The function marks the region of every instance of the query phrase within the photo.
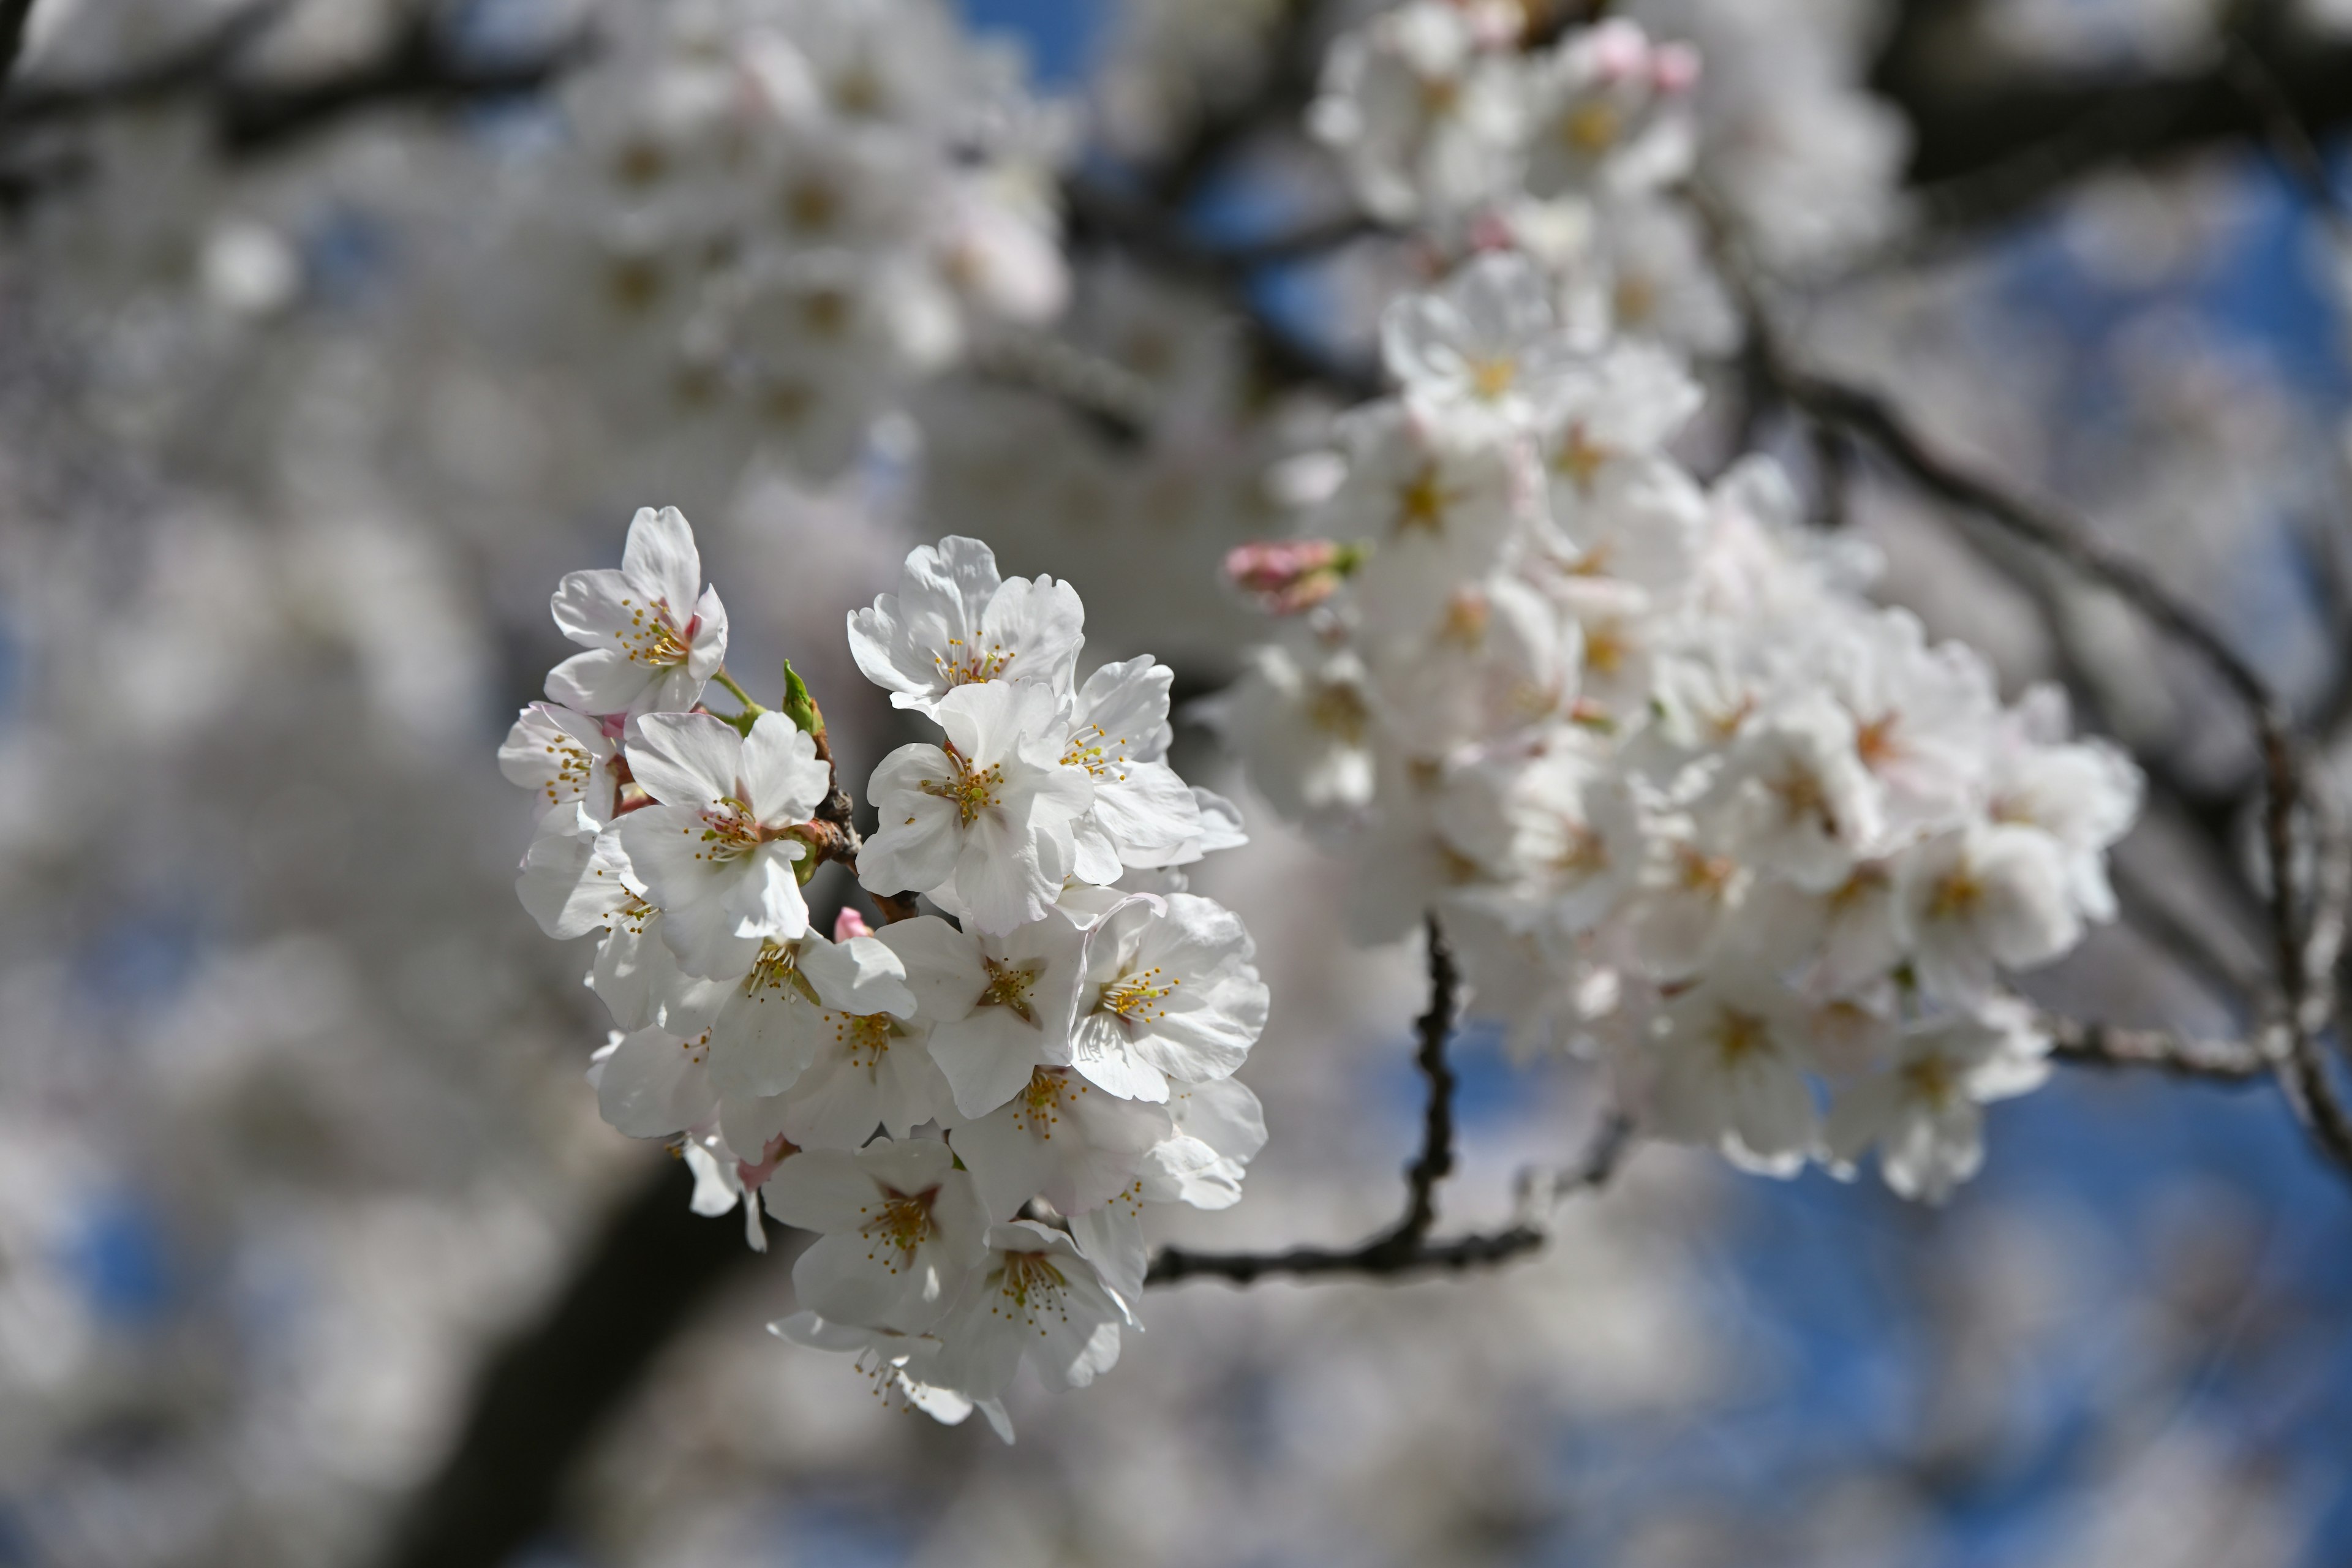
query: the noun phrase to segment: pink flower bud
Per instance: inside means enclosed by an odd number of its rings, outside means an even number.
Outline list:
[[[1327,600],[1356,563],[1357,552],[1331,540],[1263,541],[1236,547],[1225,557],[1224,573],[1233,584],[1259,599],[1263,606],[1276,614],[1295,614]]]
[[[1701,73],[1701,60],[1697,51],[1685,43],[1666,43],[1657,48],[1653,62],[1653,79],[1658,90],[1665,94],[1677,94],[1686,91],[1696,85]]]
[[[859,911],[853,908],[845,907],[838,913],[834,925],[833,939],[835,942],[844,942],[856,937],[871,935],[871,928]]]

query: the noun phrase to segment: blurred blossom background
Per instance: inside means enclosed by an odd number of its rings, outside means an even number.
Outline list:
[[[849,1367],[761,1331],[790,1307],[790,1249],[752,1257],[734,1219],[693,1219],[677,1163],[605,1128],[582,1075],[604,1024],[580,982],[587,950],[542,939],[510,888],[533,814],[497,772],[495,746],[563,647],[546,600],[563,571],[614,563],[635,507],[681,506],[733,616],[732,669],[807,676],[854,782],[902,734],[846,658],[843,616],[891,586],[909,545],[961,531],[1084,594],[1089,661],[1155,652],[1195,699],[1231,680],[1258,623],[1217,572],[1228,548],[1287,529],[1297,466],[1349,397],[1315,367],[1355,363],[1414,258],[1373,231],[1229,265],[1217,254],[1347,213],[1337,174],[1299,127],[1324,43],[1370,5],[1269,0],[898,0],[862,88],[908,132],[882,150],[719,156],[698,139],[763,55],[767,12],[849,48],[874,6],[694,0],[0,0],[23,36],[0,105],[0,1564],[1959,1564],[2255,1568],[2352,1560],[2352,1199],[2273,1091],[2077,1071],[1991,1112],[1987,1170],[1942,1208],[1902,1204],[1875,1183],[1745,1178],[1709,1156],[1649,1144],[1531,1260],[1457,1278],[1157,1291],[1118,1369],[1082,1397],[1021,1396],[1018,1447],[885,1408]],[[2334,742],[2351,716],[2352,220],[2336,196],[2352,112],[2352,6],[2324,0],[1633,0],[1614,8],[1702,50],[1701,153],[1811,361],[1889,392],[1941,446],[2080,510],[2221,625]],[[2053,674],[2158,771],[2159,804],[2119,856],[2126,914],[2033,987],[2080,1016],[2231,1033],[2179,935],[2255,963],[2247,733],[2206,679],[2100,594],[1991,538],[1772,408],[1724,298],[1682,300],[1712,395],[1686,455],[1708,473],[1751,442],[1784,458],[1817,511],[1885,553],[1882,595],[1986,651],[2011,691]],[[1255,841],[1200,878],[1256,935],[1275,1011],[1246,1071],[1273,1133],[1238,1208],[1187,1217],[1182,1239],[1235,1247],[1355,1237],[1391,1216],[1420,1113],[1408,1032],[1424,989],[1418,951],[1347,945],[1339,871],[1273,818],[1203,727],[1179,725],[1182,771],[1244,801]],[[1505,1215],[1520,1165],[1570,1157],[1595,1110],[1570,1063],[1517,1068],[1477,1030],[1462,1042],[1465,1167],[1446,1202],[1464,1224]],[[752,238],[824,231],[751,266]],[[847,333],[814,351],[777,319]]]

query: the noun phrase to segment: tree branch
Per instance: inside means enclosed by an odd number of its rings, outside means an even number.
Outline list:
[[[2088,175],[2110,167],[2162,160],[2210,145],[2260,141],[2284,115],[2314,138],[2352,123],[2352,44],[2320,41],[2281,22],[2242,31],[2231,49],[2209,68],[2173,77],[2131,78],[1970,73],[1986,86],[1947,86],[1958,48],[1936,28],[1907,28],[1907,43],[1881,65],[1876,84],[1904,110],[1913,128],[1913,150],[1906,178],[1922,195],[1931,228],[1977,227],[2014,217]],[[2249,61],[2276,89],[2248,94]]]
[[[1267,1276],[1321,1278],[1342,1276],[1384,1277],[1496,1265],[1541,1247],[1547,1237],[1539,1224],[1539,1189],[1545,1201],[1555,1201],[1573,1191],[1604,1185],[1620,1164],[1631,1141],[1631,1121],[1614,1111],[1604,1119],[1583,1159],[1568,1171],[1542,1176],[1523,1173],[1519,1184],[1523,1218],[1501,1230],[1438,1241],[1428,1239],[1437,1217],[1435,1188],[1454,1169],[1453,1101],[1457,1081],[1444,1054],[1458,1015],[1458,976],[1434,918],[1428,924],[1431,1001],[1416,1026],[1420,1042],[1414,1060],[1429,1085],[1421,1149],[1406,1171],[1407,1205],[1395,1225],[1354,1248],[1301,1247],[1271,1253],[1209,1253],[1166,1247],[1150,1261],[1146,1285],[1166,1285],[1194,1278],[1214,1278],[1243,1286]]]
[[[515,58],[479,58],[454,45],[433,5],[414,8],[376,57],[304,81],[285,82],[241,79],[236,63],[287,11],[286,0],[258,0],[185,45],[110,73],[79,81],[23,83],[0,104],[0,131],[9,132],[184,100],[196,103],[207,113],[221,148],[231,157],[260,156],[363,110],[399,103],[449,110],[539,90],[593,55],[594,38],[583,31],[539,54]]]
[[[35,0],[0,0],[0,89],[4,89],[21,54],[28,20]]]
[[[788,1265],[795,1249],[779,1245],[763,1257],[746,1247],[740,1226],[698,1217],[688,1208],[691,1180],[681,1163],[666,1161],[618,1205],[551,1307],[491,1355],[475,1386],[466,1424],[436,1471],[404,1510],[378,1562],[380,1568],[499,1568],[531,1542],[555,1510],[565,1478],[635,1388],[656,1354],[724,1282],[755,1266],[774,1269]]]
[[[2044,1014],[2037,1021],[2053,1040],[2053,1058],[2072,1065],[2100,1068],[2154,1068],[2176,1077],[2243,1084],[2265,1078],[2274,1070],[2274,1064],[2257,1045],[2237,1041],[2212,1041],[2184,1038],[2161,1031],[2126,1028]]]

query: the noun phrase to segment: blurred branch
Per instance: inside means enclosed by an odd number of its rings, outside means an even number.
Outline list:
[[[222,144],[235,156],[264,153],[363,110],[390,105],[408,105],[445,110],[538,91],[594,55],[594,37],[583,30],[541,52],[515,58],[478,58],[456,46],[430,9],[419,9],[398,29],[381,56],[306,82],[245,86],[220,94],[214,107]]]
[[[1147,188],[1170,211],[1181,211],[1201,192],[1228,158],[1267,125],[1290,120],[1312,94],[1319,66],[1315,25],[1321,8],[1320,0],[1281,0],[1265,47],[1265,71],[1253,91],[1241,100],[1202,116],[1176,153],[1143,177]]]
[[[12,74],[21,53],[29,16],[36,0],[0,0],[0,88],[4,88]]]
[[[223,89],[236,59],[284,16],[288,0],[260,0],[222,18],[216,25],[149,58],[79,80],[29,79],[17,83],[0,104],[0,132],[95,117],[106,113],[151,106],[183,97],[203,97]]]
[[[1930,228],[1975,228],[2013,217],[2092,174],[2174,157],[2210,146],[2260,141],[2284,118],[2311,141],[2352,122],[2352,45],[2315,39],[2279,15],[2239,30],[2228,49],[2210,67],[2179,75],[2134,78],[2022,73],[1978,58],[1974,72],[1953,65],[1969,53],[1944,27],[1923,23],[1901,28],[1875,74],[1875,86],[1906,112],[1914,134],[1907,179],[1922,195]],[[2250,70],[2270,85],[2249,93]],[[1914,7],[1924,17],[1937,8]]]
[[[381,1568],[499,1568],[532,1542],[558,1507],[562,1486],[662,1349],[724,1282],[763,1257],[746,1247],[740,1226],[698,1217],[688,1208],[691,1180],[682,1163],[666,1161],[618,1205],[549,1308],[492,1356],[476,1383],[465,1425],[435,1475],[424,1484],[400,1519],[379,1562]],[[795,1249],[784,1245],[763,1256],[770,1269],[787,1266]]]
[[[211,119],[219,145],[233,157],[262,155],[368,109],[402,104],[446,110],[540,90],[593,54],[595,39],[584,30],[539,53],[515,58],[483,58],[455,44],[437,8],[423,5],[411,10],[375,56],[306,80],[276,81],[239,75],[238,61],[287,13],[286,0],[265,0],[245,7],[187,43],[111,73],[81,80],[23,82],[0,105],[0,132],[181,101],[196,105]]]
[[[2258,1046],[2244,1042],[2189,1039],[2160,1031],[2127,1028],[2045,1014],[2037,1021],[2053,1040],[2053,1058],[2072,1065],[2110,1068],[2153,1068],[2179,1077],[2239,1083],[2249,1082],[2271,1075],[2275,1066]]]
[[[1146,1283],[1160,1286],[1204,1276],[1245,1285],[1264,1277],[1390,1276],[1495,1265],[1541,1247],[1547,1235],[1530,1217],[1498,1231],[1437,1241],[1428,1239],[1437,1217],[1435,1189],[1454,1169],[1453,1102],[1457,1082],[1444,1053],[1458,1016],[1458,974],[1434,918],[1427,924],[1432,1000],[1418,1021],[1416,1065],[1429,1084],[1421,1149],[1405,1173],[1408,1194],[1404,1212],[1394,1226],[1354,1248],[1303,1247],[1271,1253],[1208,1253],[1167,1247],[1152,1258]],[[1605,1119],[1582,1161],[1570,1171],[1520,1180],[1523,1206],[1539,1184],[1554,1201],[1575,1190],[1601,1187],[1612,1176],[1631,1142],[1631,1122],[1615,1113]]]

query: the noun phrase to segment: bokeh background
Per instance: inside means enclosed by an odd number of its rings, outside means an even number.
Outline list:
[[[597,129],[650,95],[687,1],[37,0],[0,128],[0,1564],[297,1564],[394,1562],[421,1514],[538,1568],[915,1564],[2046,1564],[2094,1568],[2260,1568],[2352,1560],[2352,1189],[2318,1160],[2277,1092],[2077,1072],[1992,1111],[1987,1172],[1940,1210],[1814,1173],[1779,1184],[1648,1146],[1531,1261],[1464,1279],[1160,1291],[1114,1374],[1083,1395],[1017,1399],[1018,1447],[882,1407],[850,1368],[761,1331],[790,1308],[789,1248],[755,1259],[731,1220],[692,1221],[676,1163],[604,1127],[582,1073],[604,1025],[578,980],[587,954],[545,942],[509,890],[532,815],[492,752],[560,648],[544,600],[563,570],[614,562],[635,506],[683,506],[734,617],[734,669],[796,662],[824,701],[853,779],[896,739],[845,657],[843,614],[888,586],[909,543],[965,531],[1086,595],[1092,659],[1155,651],[1198,696],[1231,679],[1253,622],[1215,577],[1223,549],[1286,526],[1267,464],[1307,442],[1338,401],[1251,336],[1266,323],[1345,362],[1411,264],[1375,236],[1212,279],[1108,232],[1068,191],[1157,163],[1254,103],[1270,106],[1165,216],[1189,245],[1286,233],[1340,206],[1331,173],[1299,135],[1288,58],[1367,7],[1239,0],[967,0],[953,13],[1003,65],[1015,172],[1066,237],[1071,304],[1050,331],[1117,366],[1156,417],[1142,434],[1073,412],[1016,337],[893,394],[832,462],[739,405],[692,397],[598,278],[614,255]],[[1642,0],[1618,8],[1706,50],[1705,155],[1780,277],[1804,352],[1891,393],[1945,446],[2074,506],[2205,608],[2334,735],[2347,700],[2352,227],[2332,190],[2352,109],[2352,7],[2195,0]],[[2011,689],[2052,674],[2158,773],[2158,807],[2121,855],[2129,917],[2035,987],[2079,1014],[2221,1033],[2241,1027],[2181,949],[2252,958],[2243,731],[2205,683],[2103,596],[1991,542],[1779,415],[1731,352],[1712,362],[1702,467],[1752,440],[1783,455],[1824,517],[1885,555],[1885,595],[1986,649]],[[1202,877],[1257,934],[1275,1015],[1247,1071],[1274,1133],[1238,1209],[1188,1220],[1187,1238],[1228,1247],[1355,1237],[1391,1216],[1419,1109],[1407,1032],[1423,987],[1418,953],[1345,946],[1337,872],[1264,811],[1205,731],[1183,729],[1183,771],[1243,797],[1258,839]],[[1465,1171],[1446,1194],[1455,1222],[1496,1221],[1522,1163],[1570,1157],[1596,1110],[1573,1063],[1517,1068],[1476,1029],[1463,1039]],[[220,134],[236,102],[354,79],[371,84],[260,146]],[[377,68],[424,35],[467,86],[443,90]]]

